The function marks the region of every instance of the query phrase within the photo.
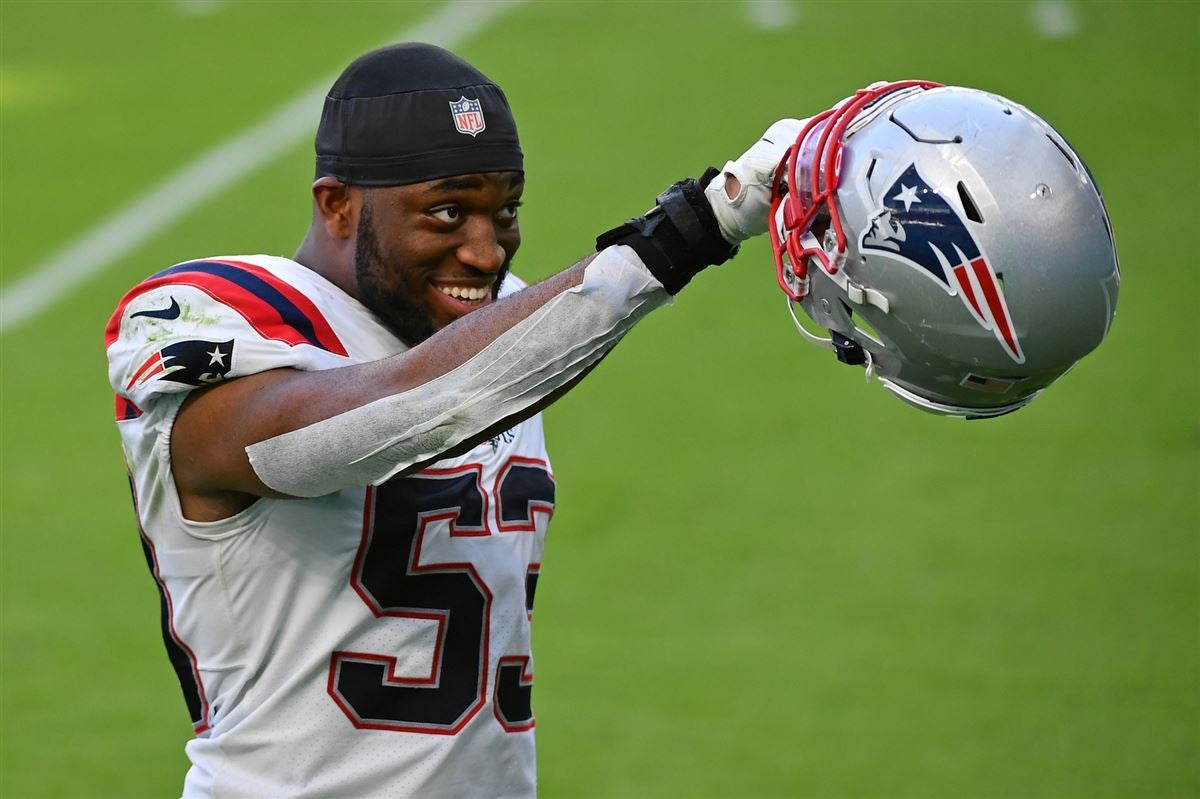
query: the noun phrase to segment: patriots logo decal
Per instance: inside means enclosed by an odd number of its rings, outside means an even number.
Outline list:
[[[198,340],[186,340],[169,345],[150,356],[134,373],[126,385],[126,391],[155,379],[170,381],[198,387],[212,384],[224,379],[231,369],[234,341],[230,340],[222,342]]]
[[[956,210],[921,177],[914,164],[909,166],[883,195],[881,205],[859,242],[860,252],[870,252],[892,258],[918,270],[936,282],[952,296],[959,296],[972,317],[985,329],[991,331],[1009,356],[1017,363],[1024,363],[1025,358],[1005,301],[1001,284],[987,257]]]

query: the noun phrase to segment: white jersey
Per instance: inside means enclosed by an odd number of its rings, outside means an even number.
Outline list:
[[[192,764],[185,780],[184,797],[528,797],[536,793],[529,620],[555,490],[538,415],[463,456],[439,462],[417,474],[312,499],[261,499],[226,521],[203,523],[183,519],[172,475],[169,444],[173,421],[188,391],[207,384],[279,367],[317,370],[376,360],[405,348],[366,308],[314,272],[286,258],[255,256],[186,262],[149,278],[126,294],[108,326],[106,342],[120,428],[146,556],[162,595],[164,638],[198,734],[185,747]],[[510,279],[501,294],[520,287]]]

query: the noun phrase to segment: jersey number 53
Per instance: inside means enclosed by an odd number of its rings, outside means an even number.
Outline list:
[[[401,677],[396,674],[397,658],[388,655],[343,651],[332,653],[327,692],[357,728],[453,735],[460,731],[487,702],[492,591],[471,562],[422,562],[427,527],[436,522],[448,522],[450,538],[490,536],[489,520],[503,533],[535,530],[535,514],[553,511],[554,484],[542,461],[512,456],[502,469],[490,491],[482,483],[482,466],[472,465],[449,469],[428,469],[417,475],[394,479],[368,491],[363,539],[355,561],[351,584],[376,616],[424,619],[438,622],[432,667],[427,677]],[[534,726],[530,702],[532,675],[528,674],[528,651],[499,657],[494,682],[494,715],[504,729],[515,733]],[[526,572],[525,605],[531,613],[538,563],[529,564]]]

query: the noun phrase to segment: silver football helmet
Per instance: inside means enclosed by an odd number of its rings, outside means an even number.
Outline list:
[[[1023,106],[988,92],[921,81],[875,84],[809,120],[775,171],[771,233],[780,285],[788,297],[788,309],[802,335],[836,352],[840,361],[858,363],[904,401],[934,413],[973,418],[996,417],[1023,407],[1103,340],[1115,314],[1120,274],[1110,222],[1101,196],[1084,162],[1051,126]],[[795,315],[796,303],[829,337],[809,332]]]

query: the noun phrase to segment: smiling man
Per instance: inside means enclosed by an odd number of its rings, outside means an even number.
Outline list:
[[[365,195],[357,226],[354,271],[344,289],[357,292],[357,296],[406,342],[419,342],[457,318],[488,303],[502,285],[512,257],[521,242],[516,217],[525,180],[521,172],[500,172],[454,177],[411,186],[375,190]],[[446,270],[444,253],[448,240],[441,234],[466,222],[471,213],[479,213],[496,223],[495,241],[472,241],[457,257],[458,265]],[[328,177],[318,182],[321,193],[332,192],[335,201],[345,201],[344,185]],[[403,270],[391,275],[388,263],[408,264]],[[308,256],[303,247],[296,258],[303,262]],[[380,240],[393,243],[385,250]]]
[[[518,209],[524,184],[522,155],[508,102],[498,86],[457,56],[428,44],[403,44],[368,53],[350,65],[329,92],[319,126],[311,225],[293,259],[260,255],[189,260],[151,276],[123,297],[106,330],[109,371],[146,559],[160,590],[164,639],[195,727],[185,797],[521,797],[535,794],[530,618],[555,488],[538,412],[582,378],[642,316],[664,304],[704,267],[730,258],[740,240],[765,229],[769,175],[799,123],[779,122],[791,135],[767,136],[738,161],[666,189],[652,210],[600,236],[596,254],[536,285],[525,287],[507,272],[520,243]]]

